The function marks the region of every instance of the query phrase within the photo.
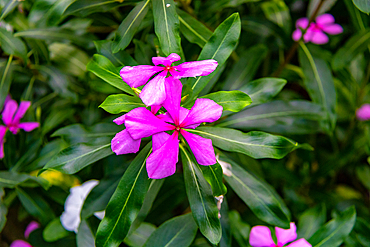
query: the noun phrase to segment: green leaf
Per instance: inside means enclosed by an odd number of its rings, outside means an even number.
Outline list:
[[[209,30],[206,26],[190,15],[184,11],[180,10],[182,9],[176,8],[177,12],[179,16],[180,26],[180,31],[189,42],[197,44],[202,48],[204,47],[204,46],[212,35],[213,34],[211,30]]]
[[[10,32],[3,28],[0,28],[0,46],[3,51],[7,54],[10,55],[14,55],[23,59],[24,63],[28,62],[27,61],[27,49],[24,43],[21,39],[16,37]]]
[[[247,83],[242,87],[239,90],[249,95],[249,96],[252,100],[252,102],[251,106],[256,106],[254,105],[265,103],[269,101],[279,93],[283,88],[287,82],[285,79],[277,78],[270,78],[266,77],[266,78],[257,79]]]
[[[139,227],[134,231],[131,234],[129,233],[123,242],[129,246],[136,247],[142,247],[146,243],[148,239],[151,235],[157,228],[155,225],[148,223],[145,222],[141,223]]]
[[[233,67],[225,81],[224,88],[230,90],[238,89],[252,80],[264,58],[266,57],[268,50],[266,46],[262,44],[259,44],[248,49],[241,54],[239,60]]]
[[[226,194],[227,190],[226,186],[223,183],[223,172],[222,167],[217,162],[216,164],[208,166],[200,166],[201,169],[204,176],[204,177],[211,186],[212,188],[213,195],[216,197]]]
[[[208,139],[211,139],[213,145],[227,151],[243,153],[255,159],[264,158],[268,158],[281,159],[289,153],[298,148],[309,148],[305,144],[301,145],[294,141],[284,137],[257,131],[253,131],[246,133],[233,129],[214,127],[199,127],[195,130],[187,129],[187,131],[201,136]]]
[[[4,188],[1,188],[0,191],[0,230],[1,232],[6,224],[7,220],[8,209],[4,202],[4,198],[3,198],[5,193]]]
[[[229,170],[230,174],[224,177],[226,181],[235,192],[249,207],[258,218],[272,225],[284,228],[289,228],[290,220],[289,212],[282,200],[270,185],[269,185],[264,181],[243,169],[234,162],[223,157],[218,161]]]
[[[63,14],[65,11],[75,0],[58,0],[44,12],[42,12],[43,14],[41,20],[41,21],[46,24],[43,26],[55,26],[61,22],[64,18],[63,19]]]
[[[343,241],[351,232],[356,220],[356,211],[354,206],[352,206],[346,210],[341,214],[327,223],[316,231],[313,236],[308,239],[308,242],[312,244],[313,247],[336,247],[341,245]]]
[[[367,14],[369,14],[370,12],[370,1],[368,0],[353,0],[353,2],[358,9],[363,12]]]
[[[245,108],[247,106],[251,104],[252,102],[251,98],[246,94],[240,91],[220,91],[213,93],[200,97],[203,98],[207,98],[212,100],[223,107],[223,110],[226,110],[234,112],[238,112]]]
[[[184,147],[180,145],[182,152],[182,160],[184,172],[184,176],[186,191],[192,212],[194,218],[201,232],[211,243],[216,244],[220,241],[222,232],[221,231],[221,226],[220,221],[218,217],[218,209],[216,205],[215,200],[213,196],[211,187],[205,179],[198,164],[188,151]]]
[[[243,222],[238,211],[234,210],[233,210],[229,212],[229,217],[231,229],[232,234],[239,245],[241,247],[248,247],[249,245],[247,240],[248,240],[249,235],[251,227],[247,223]]]
[[[76,0],[75,2],[68,7],[64,14],[67,15],[72,15],[70,14],[81,16],[83,17],[97,12],[105,12],[117,7],[121,5],[120,1],[114,0]]]
[[[7,2],[6,0],[6,5],[2,8],[0,16],[0,21],[2,20],[18,6],[21,2],[18,0],[8,0]]]
[[[145,167],[146,160],[151,152],[151,142],[146,145],[146,146],[136,157],[131,163],[123,176],[106,209],[106,213],[104,218],[99,225],[96,237],[96,246],[107,247],[119,246],[126,236],[132,223],[135,219],[139,212],[149,187],[149,181]]]
[[[203,48],[199,56],[198,61],[208,59],[215,59],[218,63],[218,68],[220,68],[226,61],[232,52],[235,48],[239,39],[241,28],[240,18],[238,13],[234,13],[218,26],[211,37]],[[209,75],[204,77],[192,78],[187,81],[187,85],[191,87],[193,91],[193,97],[199,94],[217,72],[217,68],[214,72]]]
[[[33,176],[23,173],[18,173],[6,171],[0,171],[0,187],[5,188],[14,188],[19,186],[30,187],[35,187],[40,184],[43,188],[48,189],[50,186],[48,181],[40,177],[37,177]]]
[[[367,189],[370,190],[370,169],[368,165],[363,165],[365,166],[357,166],[356,169],[356,174],[358,178]]]
[[[321,131],[320,124],[321,120],[325,119],[326,115],[321,106],[305,100],[283,101],[277,100],[249,108],[234,115],[230,116],[224,121],[216,126],[221,127],[235,128],[243,130],[258,130],[286,134],[303,134]]]
[[[115,94],[117,95],[112,95],[108,96],[105,100],[99,107],[103,108],[106,111],[112,114],[117,114],[123,112],[128,112],[138,107],[146,107],[146,106],[141,100],[139,97],[124,95],[126,94]]]
[[[262,2],[261,7],[267,19],[273,22],[283,29],[288,35],[291,31],[291,18],[288,6],[287,6],[283,0],[274,0],[270,1]]]
[[[179,32],[179,26],[180,26],[175,4],[173,0],[152,0],[155,32],[159,40],[160,46],[163,52],[167,56],[172,53],[176,53],[181,56],[182,55],[181,40]]]
[[[110,60],[103,56],[95,53],[92,59],[87,65],[87,70],[93,73],[98,77],[102,79],[111,85],[131,95],[133,95],[134,94],[132,90],[122,79],[117,68],[112,64]]]
[[[334,70],[339,70],[350,65],[351,61],[353,61],[358,55],[363,53],[368,47],[370,44],[370,29],[366,29],[366,30],[361,31],[356,34],[349,39],[345,44],[338,49],[333,58],[332,62],[332,66]]]
[[[299,57],[300,64],[302,67],[305,76],[304,80],[304,84],[313,102],[318,104],[322,106],[327,114],[327,121],[324,125],[328,132],[330,132],[334,129],[336,121],[336,93],[333,79],[330,68],[324,60],[320,58],[314,56],[303,42],[300,42]]]
[[[0,76],[1,74],[0,83],[0,109],[3,109],[3,105],[6,97],[8,95],[9,91],[12,81],[13,69],[11,65],[11,64],[13,57],[12,55],[11,55],[8,60],[5,67],[0,67]]]
[[[117,29],[115,39],[113,44],[112,45],[112,51],[113,53],[117,53],[118,51],[123,50],[129,45],[133,37],[137,31],[141,23],[148,11],[148,5],[150,1],[151,0],[145,0],[140,3],[130,12]]]
[[[106,143],[102,144],[80,144],[72,146],[62,151],[58,154],[51,160],[45,165],[41,172],[49,169],[54,170],[60,171],[67,174],[73,174],[81,170],[87,166],[91,164],[112,154],[111,143]]]
[[[193,218],[192,214],[188,214],[172,218],[161,225],[149,238],[145,243],[144,247],[154,247],[158,246],[175,247],[181,246],[182,247],[186,247],[190,246],[194,239],[196,235],[198,228]]]
[[[325,223],[326,219],[326,209],[325,204],[322,204],[315,207],[311,208],[307,210],[299,217],[298,224],[298,238],[303,238],[308,239]]]
[[[63,227],[61,223],[60,218],[56,218],[48,224],[43,231],[43,237],[45,241],[49,242],[53,242],[68,236],[70,233]]]
[[[85,219],[83,219],[80,224],[78,230],[76,237],[77,246],[82,247],[95,247],[95,240],[94,235],[89,225]]]

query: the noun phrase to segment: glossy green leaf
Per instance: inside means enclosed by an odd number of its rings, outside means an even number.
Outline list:
[[[247,223],[243,222],[241,218],[239,213],[235,210],[233,210],[229,212],[229,217],[231,229],[232,234],[240,247],[248,247],[249,245],[247,240],[248,240],[249,235],[251,227]]]
[[[326,62],[322,59],[314,56],[303,42],[300,42],[299,57],[300,64],[302,67],[305,76],[304,80],[304,84],[313,102],[318,104],[322,106],[327,114],[327,123],[324,124],[325,128],[330,132],[334,129],[336,121],[336,93],[334,85],[333,77],[329,68]]]
[[[370,1],[368,0],[353,0],[353,2],[358,9],[363,12],[367,14],[369,14],[370,12]]]
[[[21,39],[16,37],[10,32],[3,28],[0,28],[0,46],[3,51],[7,54],[9,55],[13,55],[22,58],[25,64],[27,61],[27,49],[24,43]]]
[[[111,143],[97,144],[84,144],[82,143],[68,148],[62,151],[58,154],[44,166],[43,171],[50,169],[60,171],[67,174],[73,174],[81,170],[87,166],[91,164],[112,154]]]
[[[180,31],[189,42],[194,43],[198,45],[203,48],[204,46],[212,35],[213,34],[211,30],[210,30],[206,27],[200,22],[196,19],[184,11],[178,8],[177,7],[177,12],[179,16],[180,26]]]
[[[291,30],[291,19],[289,9],[288,7],[283,0],[272,0],[270,1],[262,2],[261,7],[267,19],[273,22],[283,29],[285,32],[289,34]]]
[[[226,186],[223,183],[223,174],[222,167],[217,162],[216,164],[209,166],[200,166],[201,169],[204,176],[204,177],[211,186],[212,188],[213,195],[216,197],[226,194],[227,190]]]
[[[203,96],[200,98],[207,98],[212,100],[223,107],[223,110],[226,110],[234,112],[238,112],[245,108],[247,106],[251,104],[252,102],[251,98],[246,94],[240,91],[234,90],[236,91],[220,91]]]
[[[326,209],[325,204],[322,204],[307,210],[299,217],[297,229],[298,229],[298,238],[302,238],[309,239],[326,221]]]
[[[249,207],[258,218],[272,225],[284,228],[289,228],[290,218],[289,212],[276,192],[273,191],[273,188],[264,181],[243,169],[234,162],[223,157],[218,161],[227,167],[230,172],[229,176],[225,176],[226,181],[235,192]]]
[[[158,246],[175,247],[181,246],[182,247],[188,247],[193,241],[197,232],[198,228],[191,213],[186,215],[175,217],[167,221],[160,226],[149,238],[143,247],[154,247]]]
[[[265,103],[269,101],[279,93],[283,88],[286,84],[288,82],[284,79],[278,78],[270,78],[266,77],[266,78],[257,79],[247,83],[239,89],[241,91],[249,95],[249,96],[252,100],[252,102],[251,106],[256,106],[254,105]]]
[[[235,128],[243,130],[258,130],[286,134],[299,134],[312,133],[321,131],[320,124],[321,120],[325,119],[326,115],[321,106],[318,105],[305,100],[285,101],[276,100],[271,102],[255,106],[247,109],[229,117],[217,126],[222,127]]]
[[[182,152],[181,156],[183,165],[184,172],[184,176],[186,191],[193,216],[201,232],[211,243],[216,244],[220,241],[221,237],[221,226],[220,221],[218,217],[218,211],[215,200],[213,196],[211,187],[205,179],[197,163],[190,153],[182,146],[180,145]]]
[[[213,34],[203,48],[197,60],[215,59],[218,63],[218,68],[220,68],[226,61],[232,52],[235,48],[240,36],[241,28],[240,18],[238,13],[234,13],[217,27]],[[187,81],[187,85],[188,85],[192,88],[194,97],[199,94],[217,72],[217,68],[216,71],[207,76],[195,78],[192,78]]]
[[[0,21],[2,20],[17,7],[20,3],[20,1],[18,0],[8,0],[10,1],[6,1],[6,3],[4,7],[4,8],[1,9],[0,17]]]
[[[150,0],[145,0],[140,3],[130,12],[117,29],[115,38],[114,42],[112,46],[112,52],[115,53],[126,48],[130,43],[133,37],[137,31],[141,23],[148,11],[149,5]]]
[[[50,186],[48,181],[43,178],[29,175],[29,174],[22,173],[18,173],[6,171],[0,171],[0,187],[5,188],[14,188],[18,186],[29,187],[35,187],[39,185],[40,185],[46,189]]]
[[[123,94],[115,94],[117,95],[112,95],[108,96],[105,100],[99,107],[103,108],[106,111],[112,114],[117,114],[123,112],[128,112],[138,107],[146,107],[146,106],[141,100],[139,97],[131,96]]]
[[[136,157],[131,163],[119,183],[117,188],[107,206],[105,216],[99,225],[96,237],[96,246],[107,247],[119,246],[126,236],[132,223],[135,219],[139,212],[149,187],[149,181],[145,167],[146,160],[151,151],[151,143],[149,143]]]
[[[179,32],[179,27],[180,25],[178,16],[176,12],[176,8],[175,4],[173,0],[152,0],[155,32],[159,40],[160,46],[164,54],[167,56],[172,53],[176,53],[182,56],[181,40]]]
[[[351,61],[358,55],[363,53],[368,47],[370,44],[370,29],[366,29],[366,30],[361,31],[356,34],[349,39],[345,44],[338,49],[333,58],[332,62],[332,66],[334,70],[338,70],[343,68],[349,66]]]
[[[111,50],[112,50],[113,41],[103,40],[101,41],[94,41],[94,43],[98,53],[104,56],[110,60],[114,65],[115,66],[121,66],[121,67],[125,65],[130,66],[135,66],[139,64],[125,51],[123,50],[119,51],[121,52],[115,53],[113,54]]]
[[[46,134],[65,121],[66,119],[71,118],[75,111],[75,110],[70,108],[67,108],[63,109],[53,109],[48,115],[45,120],[42,130],[42,135],[44,135]]]
[[[93,73],[98,77],[102,79],[111,85],[118,88],[127,93],[132,95],[134,94],[132,90],[122,79],[117,68],[112,64],[110,60],[103,56],[98,54],[95,54],[92,59],[87,65],[87,70]]]
[[[75,0],[59,0],[54,2],[54,4],[48,8],[47,12],[42,12],[44,13],[41,19],[44,24],[45,22],[45,26],[55,26],[61,22],[64,18],[63,19],[63,15],[65,11]]]
[[[43,232],[43,237],[45,241],[49,242],[53,242],[57,240],[61,239],[69,235],[71,233],[65,229],[62,225],[60,219],[61,218],[56,218],[48,224],[45,228]]]
[[[313,247],[336,247],[341,245],[343,241],[351,232],[356,220],[356,211],[354,206],[352,206],[346,210],[335,218],[330,221],[316,231],[307,241],[312,244]]]
[[[78,230],[76,237],[77,246],[80,247],[95,247],[95,240],[94,235],[89,225],[86,220],[82,219],[80,224]]]
[[[259,44],[248,49],[241,54],[239,60],[233,67],[225,81],[224,89],[231,90],[238,89],[252,80],[258,69],[260,65],[266,56],[268,51],[267,47],[265,45]]]
[[[76,0],[75,2],[68,7],[64,14],[67,15],[72,15],[70,14],[81,16],[85,16],[98,12],[105,12],[117,7],[120,6],[120,1],[114,0]]]
[[[199,127],[195,130],[188,129],[187,131],[201,136],[208,139],[211,139],[213,145],[227,151],[243,153],[255,159],[264,158],[269,158],[280,159],[296,149],[301,148],[312,148],[306,144],[299,144],[294,141],[284,137],[257,131],[253,131],[246,133],[233,129],[214,127]]]
[[[148,239],[152,234],[152,233],[156,231],[157,227],[155,225],[148,223],[144,222],[140,224],[140,225],[137,229],[130,234],[130,232],[124,240],[124,243],[128,245],[129,246],[136,247],[140,247],[144,246]]]

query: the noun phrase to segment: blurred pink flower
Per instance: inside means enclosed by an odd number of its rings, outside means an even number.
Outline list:
[[[293,32],[292,36],[293,40],[297,41],[301,39],[302,35],[302,30],[307,29],[307,30],[303,37],[304,42],[311,42],[317,44],[324,44],[328,43],[329,39],[325,33],[332,35],[336,35],[343,32],[343,28],[339,24],[335,24],[334,17],[330,14],[323,14],[316,18],[315,22],[310,23],[309,28],[308,26],[309,22],[308,18],[301,18],[297,20],[296,25],[297,29]]]
[[[147,106],[159,106],[166,100],[166,87],[169,87],[165,83],[165,79],[169,72],[171,76],[177,79],[188,77],[204,76],[208,75],[214,71],[218,64],[216,60],[209,60],[186,62],[173,67],[172,63],[180,60],[181,58],[177,53],[173,53],[166,57],[153,57],[152,61],[155,66],[147,65],[141,65],[132,67],[130,66],[126,66],[121,69],[120,74],[123,80],[131,87],[136,88],[140,86],[145,85],[139,96]],[[148,82],[149,79],[158,72],[160,73]]]
[[[277,238],[277,244],[273,241],[270,229],[266,226],[254,226],[251,230],[249,238],[249,242],[252,247],[284,247],[282,246],[291,247],[312,247],[312,245],[310,244],[303,238],[296,240],[297,236],[295,223],[291,222],[290,225],[290,229],[283,229],[275,226],[276,240]],[[293,242],[288,245],[289,242]]]
[[[23,240],[16,240],[11,243],[10,247],[32,247],[30,244]]]
[[[141,138],[152,136],[153,148],[153,152],[148,158],[146,162],[146,167],[149,178],[156,179],[160,179],[174,174],[178,160],[179,146],[179,134],[182,135],[189,145],[197,161],[201,165],[212,165],[216,163],[215,153],[210,139],[206,139],[194,134],[188,132],[184,129],[194,129],[204,122],[214,122],[220,118],[223,110],[222,106],[209,99],[197,99],[190,110],[180,107],[182,85],[180,81],[172,77],[166,79],[166,91],[167,97],[163,105],[167,113],[156,116],[144,107],[137,108],[122,116],[113,121],[117,124],[125,124],[126,129],[116,134],[111,143],[113,152],[120,154],[135,153],[139,151]],[[173,131],[172,135],[167,134],[165,131]]]
[[[357,108],[356,115],[357,119],[361,121],[365,121],[370,120],[370,104],[363,104],[358,110]]]
[[[39,223],[32,221],[26,228],[24,235],[27,240],[31,232],[35,230],[40,227]],[[16,240],[11,243],[10,247],[33,247],[30,244],[23,240]]]

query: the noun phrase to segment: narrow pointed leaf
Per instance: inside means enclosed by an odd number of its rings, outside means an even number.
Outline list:
[[[310,147],[305,144],[301,145],[294,141],[285,137],[279,136],[257,131],[253,131],[246,133],[233,129],[214,127],[199,127],[195,130],[186,130],[192,133],[197,134],[205,138],[211,139],[213,145],[227,151],[243,153],[255,159],[264,158],[269,158],[280,159],[282,158],[292,151],[298,148],[306,148],[310,149]]]
[[[29,174],[22,173],[18,173],[6,171],[0,171],[0,187],[3,188],[14,188],[18,186],[30,187],[34,187],[38,185],[40,185],[46,189],[50,188],[49,182],[43,178],[29,175]]]
[[[96,246],[107,247],[116,247],[120,245],[128,233],[130,226],[137,216],[143,203],[144,199],[149,187],[149,181],[145,167],[146,160],[151,151],[151,143],[149,143],[136,157],[131,163],[119,183],[117,188],[107,206],[105,216],[99,225],[96,237]]]
[[[185,215],[172,218],[164,223],[154,232],[152,234],[146,242],[144,247],[154,247],[161,246],[172,247],[176,247],[180,246],[182,247],[186,247],[190,246],[194,239],[198,228],[195,222],[191,213]]]
[[[212,100],[218,104],[222,106],[224,111],[226,110],[234,112],[238,112],[245,108],[247,106],[251,104],[252,102],[251,98],[246,94],[240,91],[220,91],[203,96],[200,98],[207,98]]]
[[[283,0],[276,0],[272,1],[268,1],[261,3],[261,7],[267,19],[273,22],[283,29],[285,32],[289,34],[291,30],[291,18],[288,6],[287,6]]]
[[[23,59],[23,60],[26,64],[27,58],[27,49],[24,43],[20,38],[14,37],[14,35],[10,32],[3,28],[0,28],[0,46],[3,51],[7,54],[10,55],[14,55]]]
[[[325,223],[326,219],[326,209],[325,204],[322,204],[315,207],[309,209],[304,212],[303,213],[299,218],[298,224],[297,229],[298,227],[298,238],[303,238],[308,239]]]
[[[1,75],[0,82],[0,109],[3,109],[4,102],[9,92],[12,81],[13,73],[13,69],[11,65],[12,57],[11,55],[8,60],[5,66],[4,67],[0,67],[0,77]]]
[[[139,97],[124,95],[126,94],[118,94],[114,95],[109,95],[106,99],[99,107],[103,108],[106,111],[112,114],[117,114],[123,112],[128,112],[138,107],[146,107],[146,106],[141,100]]]
[[[223,182],[223,174],[222,167],[217,162],[216,164],[209,166],[200,166],[200,167],[205,178],[212,188],[213,195],[216,197],[223,195],[225,195],[227,191],[227,189]]]
[[[191,155],[184,147],[180,146],[182,151],[182,160],[184,172],[184,176],[186,191],[192,212],[194,218],[201,232],[211,243],[216,244],[220,241],[222,232],[221,231],[221,226],[220,221],[218,217],[218,211],[215,200],[213,196],[211,187],[205,179],[196,161]]]
[[[93,13],[100,12],[105,12],[122,5],[120,1],[114,0],[77,0],[72,4],[71,4],[65,12],[65,15],[69,15],[73,14],[74,15],[83,16],[83,17]]]

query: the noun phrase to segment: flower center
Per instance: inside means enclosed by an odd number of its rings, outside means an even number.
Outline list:
[[[166,71],[170,71],[171,70],[171,66],[166,66],[165,69]]]
[[[311,30],[317,32],[322,30],[322,26],[321,25],[316,23],[312,23],[311,26]]]
[[[177,126],[176,127],[176,131],[180,131],[181,127]]]

